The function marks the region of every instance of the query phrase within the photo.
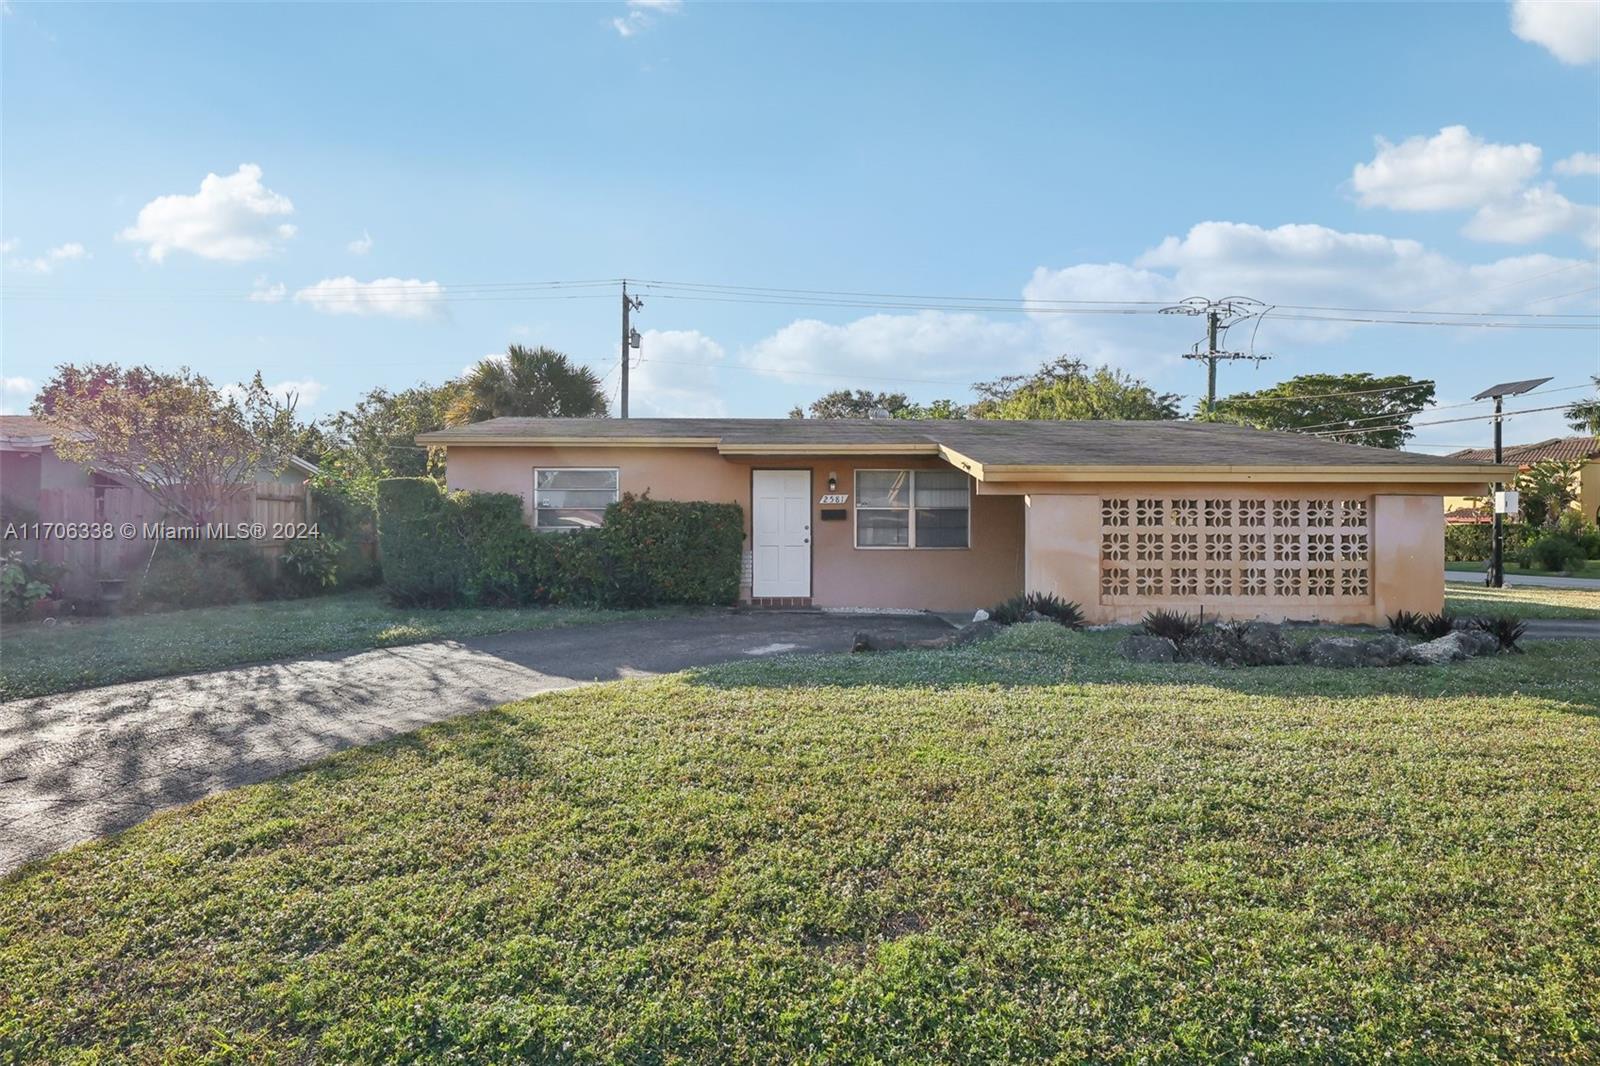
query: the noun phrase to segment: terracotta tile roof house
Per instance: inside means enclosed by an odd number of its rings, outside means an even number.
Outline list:
[[[1502,447],[1503,462],[1525,469],[1540,461],[1551,460],[1583,463],[1577,475],[1578,486],[1574,505],[1590,521],[1600,521],[1600,437],[1579,435],[1544,440],[1537,443]],[[1447,500],[1447,521],[1474,521],[1481,517],[1480,495]],[[1493,448],[1459,450],[1446,457],[1450,460],[1477,461],[1493,461]]]
[[[606,505],[625,491],[665,499],[733,501],[745,508],[748,540],[743,594],[756,604],[968,610],[1026,591],[1049,591],[1080,603],[1091,621],[1133,621],[1157,606],[1224,616],[1378,622],[1398,609],[1439,611],[1443,595],[1442,497],[1480,491],[1506,468],[1214,423],[938,420],[680,419],[500,419],[419,435],[419,443],[447,449],[447,482],[452,489],[516,493],[534,527],[553,531],[599,523]]]

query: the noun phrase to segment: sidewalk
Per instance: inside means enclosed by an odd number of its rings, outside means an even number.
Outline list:
[[[1600,590],[1600,579],[1574,577],[1507,574],[1504,580],[1505,586],[1520,587],[1539,587]],[[1445,575],[1446,582],[1454,584],[1472,584],[1480,587],[1484,587],[1484,574],[1476,571],[1460,571],[1446,570]]]

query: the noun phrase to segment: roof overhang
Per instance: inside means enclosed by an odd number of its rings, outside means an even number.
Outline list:
[[[519,447],[638,447],[717,448],[722,440],[717,437],[590,437],[582,438],[567,436],[489,436],[440,430],[415,435],[416,442],[428,446]]]
[[[1294,464],[1254,465],[1012,464],[982,463],[950,447],[931,441],[820,443],[730,442],[720,437],[647,436],[627,437],[589,437],[518,435],[492,436],[447,430],[418,434],[415,441],[428,446],[599,448],[653,448],[714,449],[726,456],[793,456],[904,455],[937,456],[985,483],[1155,482],[1202,481],[1215,482],[1400,483],[1454,485],[1483,484],[1516,476],[1518,464],[1471,463],[1334,465]]]
[[[1323,483],[1346,482],[1456,484],[1476,484],[1515,476],[1517,464],[1313,465],[1286,464],[1268,465],[1166,465],[1096,464],[1044,465],[980,463],[946,446],[940,452],[947,461],[985,483],[1027,482],[1169,482],[1202,480],[1212,482],[1300,482]]]

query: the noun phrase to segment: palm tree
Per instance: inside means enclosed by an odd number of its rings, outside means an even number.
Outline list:
[[[446,411],[446,424],[461,425],[502,416],[542,417],[606,417],[610,411],[598,377],[587,368],[574,363],[567,355],[545,347],[530,348],[511,344],[505,356],[484,359],[467,372],[459,392]]]
[[[1597,391],[1597,398],[1577,402],[1568,407],[1564,414],[1571,428],[1582,433],[1600,436],[1600,376],[1592,376],[1592,381]]]

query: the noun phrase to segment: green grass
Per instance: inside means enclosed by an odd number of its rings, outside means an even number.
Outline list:
[[[0,699],[15,699],[260,661],[617,619],[619,612],[574,608],[423,610],[390,607],[373,591],[313,598],[51,624],[5,625],[0,656]]]
[[[1551,571],[1528,568],[1509,563],[1505,567],[1506,574],[1545,576],[1567,576],[1589,578],[1600,578],[1600,560],[1589,560],[1579,569],[1568,571]],[[1445,567],[1447,571],[1485,573],[1487,566],[1486,561],[1447,561]]]
[[[1075,634],[1044,624],[1016,627],[977,649],[769,660],[554,694],[454,721],[155,818],[113,839],[36,864],[0,885],[0,1056],[22,1061],[1041,1062],[1595,1061],[1600,1031],[1600,642],[1546,642],[1526,653],[1435,668],[1234,671],[1124,663],[1112,653],[1117,634]]]
[[[1445,589],[1446,610],[1458,614],[1511,614],[1526,618],[1550,618],[1567,619],[1600,618],[1600,590],[1506,586],[1500,589],[1469,585],[1447,583]]]

